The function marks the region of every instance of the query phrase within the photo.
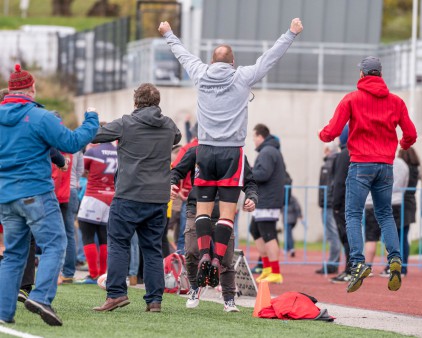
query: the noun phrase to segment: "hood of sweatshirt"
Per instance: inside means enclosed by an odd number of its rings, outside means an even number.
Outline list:
[[[29,98],[25,96],[21,95],[6,95],[5,99],[0,106],[0,125],[11,126],[15,126],[27,113],[31,109],[35,106],[43,107],[41,105],[33,101]]]
[[[156,106],[149,106],[151,107],[146,107],[138,109],[137,109],[131,114],[135,120],[152,127],[156,127],[158,128],[162,126],[165,122],[165,116],[162,115],[160,107]]]
[[[256,151],[260,152],[264,147],[269,146],[275,147],[276,149],[280,149],[280,143],[278,139],[274,136],[273,135],[269,135],[264,141],[261,145],[256,148]]]
[[[367,76],[365,77],[360,79],[357,84],[357,88],[360,90],[366,91],[367,92],[374,96],[379,97],[385,97],[389,95],[389,90],[382,77],[374,76]]]
[[[236,71],[231,64],[221,62],[217,62],[210,65],[207,70],[203,77],[199,81],[199,90],[203,92],[213,92],[216,94],[224,93],[230,88],[233,83],[234,75]]]

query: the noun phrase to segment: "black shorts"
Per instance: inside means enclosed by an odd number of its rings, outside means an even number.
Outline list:
[[[200,187],[196,187],[197,191],[197,202],[214,202],[216,198],[218,191],[218,199],[222,202],[237,203],[242,187],[231,187],[209,186],[202,186]]]
[[[369,241],[376,242],[380,240],[381,234],[381,230],[379,225],[376,219],[373,208],[365,208],[365,241]]]
[[[200,145],[197,147],[196,162],[194,185],[198,187],[243,187],[244,163],[245,161],[242,147],[218,147],[206,145]]]

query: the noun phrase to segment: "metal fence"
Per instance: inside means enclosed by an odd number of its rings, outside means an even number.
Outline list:
[[[286,199],[284,210],[284,222],[282,222],[284,231],[283,242],[284,255],[281,255],[280,263],[286,265],[315,265],[322,266],[327,271],[327,265],[344,265],[344,262],[328,262],[327,227],[327,186],[293,186],[285,185],[285,196],[289,196],[289,191],[295,190],[299,190],[303,192],[303,198],[301,199],[303,220],[303,237],[295,240],[303,243],[303,259],[291,258],[287,253],[287,219],[288,199]],[[308,253],[308,227],[310,223],[320,223],[309,219],[309,194],[322,189],[324,193],[324,206],[322,209],[322,225],[323,229],[322,248],[320,254],[316,255],[313,253],[309,258]],[[409,262],[406,266],[415,266],[422,270],[422,203],[422,188],[402,188],[401,224],[400,225],[401,238],[400,243],[401,252],[403,252],[404,238],[404,195],[406,191],[415,191],[419,198],[418,205],[418,212],[417,223],[413,226],[418,228],[418,232],[417,236],[418,242],[418,249],[417,260],[415,263]],[[251,246],[254,245],[248,232],[245,255],[249,263],[258,263],[251,258]],[[373,263],[373,265],[385,266],[387,262],[385,251],[385,245],[381,236],[381,247],[380,262]],[[363,211],[362,226],[362,233],[364,239],[365,237],[365,220]]]
[[[359,76],[357,64],[366,56],[371,55],[380,57],[383,65],[383,76],[389,88],[396,90],[409,88],[410,82],[411,42],[409,41],[388,45],[359,44],[343,43],[321,43],[301,42],[297,41],[293,43],[284,57],[256,87],[266,89],[334,90],[348,91],[355,89]],[[131,72],[127,82],[128,86],[134,86],[140,82],[150,82],[160,85],[171,85],[190,86],[191,82],[183,71],[177,70],[179,65],[163,39],[146,39],[130,43],[128,50],[129,68]],[[199,57],[205,62],[210,61],[215,47],[223,43],[230,44],[234,50],[236,65],[247,65],[254,64],[257,58],[274,44],[274,41],[221,40],[201,40],[198,46],[193,46],[191,50],[196,50]],[[422,79],[422,39],[417,42],[417,57],[416,78],[419,83]],[[162,76],[170,68],[173,72],[173,77],[157,76],[163,68]],[[166,58],[166,65],[162,64],[156,59]]]
[[[129,40],[130,32],[130,18],[126,17],[115,21],[98,26],[94,29],[59,38],[59,47],[58,70],[63,81],[68,84],[72,84],[75,88],[77,95],[117,90],[126,88],[126,75],[127,71],[126,60],[126,51]]]

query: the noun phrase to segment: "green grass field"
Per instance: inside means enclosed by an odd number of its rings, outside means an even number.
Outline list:
[[[19,303],[15,318],[16,324],[7,327],[23,332],[44,337],[217,337],[277,337],[281,336],[294,337],[355,337],[359,336],[372,337],[396,337],[400,335],[382,331],[366,330],[338,325],[331,323],[308,321],[287,321],[252,318],[252,308],[241,308],[241,313],[225,313],[221,304],[203,301],[197,309],[185,309],[185,298],[175,295],[164,294],[163,313],[154,313],[144,312],[145,304],[142,298],[144,291],[139,289],[130,288],[129,293],[131,304],[123,308],[107,313],[97,313],[91,310],[94,306],[101,305],[105,298],[105,292],[94,285],[67,285],[59,287],[57,296],[53,305],[64,322],[63,327],[51,327],[45,324],[38,315],[33,314],[24,309],[23,304]]]

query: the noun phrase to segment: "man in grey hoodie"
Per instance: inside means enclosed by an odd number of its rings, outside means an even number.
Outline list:
[[[118,140],[118,167],[115,177],[115,195],[111,204],[107,229],[108,255],[107,284],[107,300],[102,306],[93,308],[97,311],[109,311],[128,305],[126,278],[128,272],[131,240],[136,230],[138,235],[139,243],[144,259],[144,279],[146,291],[144,298],[147,305],[146,311],[161,312],[161,303],[164,290],[164,274],[162,260],[162,238],[166,223],[167,204],[170,199],[170,166],[172,146],[180,142],[181,134],[174,122],[168,117],[163,115],[159,106],[160,100],[160,93],[156,87],[151,84],[142,84],[134,93],[134,101],[135,109],[130,115],[126,115],[100,128],[93,143],[102,143]]]
[[[231,47],[227,45],[218,46],[214,51],[211,65],[206,64],[187,50],[173,33],[168,22],[161,22],[158,30],[166,39],[173,53],[185,69],[198,89],[197,118],[198,122],[198,143],[195,182],[198,192],[196,225],[198,242],[201,258],[198,269],[198,285],[204,287],[207,283],[211,286],[217,286],[219,282],[219,271],[232,231],[237,202],[243,182],[243,166],[244,162],[243,151],[247,130],[248,103],[251,87],[263,78],[284,54],[292,43],[296,35],[302,31],[303,27],[300,19],[296,18],[291,21],[290,29],[278,39],[272,47],[256,60],[256,65],[234,68],[234,57]],[[212,228],[210,216],[214,206],[214,201],[218,191],[220,201],[220,218],[215,228],[214,237],[214,257],[211,262],[210,251]]]

